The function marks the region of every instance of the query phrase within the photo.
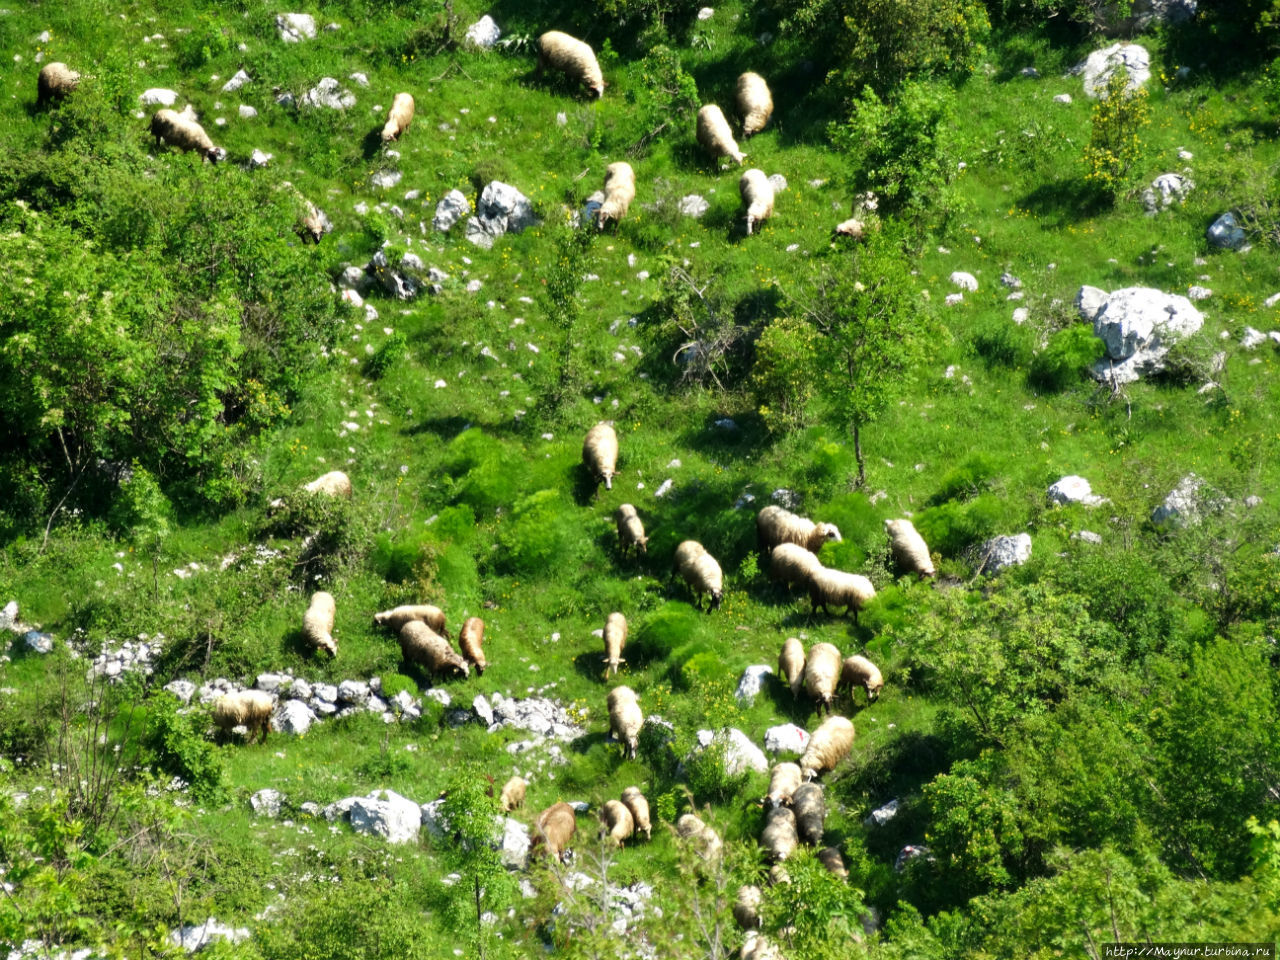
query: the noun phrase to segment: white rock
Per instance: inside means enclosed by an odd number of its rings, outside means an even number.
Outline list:
[[[164,88],[150,88],[139,95],[139,101],[144,105],[153,106],[172,107],[179,96],[176,91]]]
[[[900,807],[900,800],[892,799],[883,806],[872,811],[863,821],[864,825],[868,827],[875,826],[883,826],[895,817]]]
[[[494,722],[494,712],[487,698],[483,694],[479,694],[473,699],[472,708],[476,715],[484,725],[488,726]]]
[[[280,791],[270,788],[265,788],[254,793],[250,798],[250,804],[256,815],[273,819],[279,816],[282,802],[284,798]]]
[[[768,665],[754,665],[746,667],[741,676],[735,692],[735,698],[740,704],[751,705],[762,689],[766,676],[772,675],[774,671]]]
[[[317,31],[314,17],[308,14],[290,13],[276,16],[276,24],[281,40],[287,43],[295,43],[305,40],[315,38]]]
[[[468,43],[482,49],[491,49],[501,37],[501,30],[489,15],[484,15],[479,20],[468,27],[465,33],[465,38]]]
[[[710,203],[701,196],[694,194],[682,197],[678,204],[678,209],[681,214],[696,219],[701,218],[710,207]]]
[[[1054,102],[1062,104],[1068,104],[1072,103],[1072,98],[1070,94],[1066,93],[1062,93],[1053,97]]]
[[[764,742],[766,750],[772,753],[786,752],[801,754],[806,750],[809,742],[810,736],[804,729],[794,724],[783,724],[769,728],[766,732]]]
[[[273,156],[258,149],[254,149],[250,157],[249,164],[250,168],[254,169],[258,169],[266,167]]]
[[[251,81],[247,72],[241,69],[230,79],[221,88],[223,92],[228,93],[235,92]]]
[[[1012,314],[1012,319],[1016,324],[1020,325],[1026,322],[1029,317],[1029,310],[1024,307],[1019,307],[1014,310]]]
[[[250,931],[247,927],[234,928],[210,917],[204,923],[185,926],[170,932],[169,936],[170,942],[190,953],[197,952],[217,940],[223,940],[234,944],[250,938]]]
[[[1152,513],[1151,522],[1157,527],[1173,529],[1192,526],[1201,521],[1203,509],[1218,509],[1223,505],[1221,501],[1204,494],[1204,481],[1194,473],[1189,473],[1180,480],[1178,484]]]
[[[714,741],[724,742],[723,760],[725,772],[732,777],[748,771],[753,771],[763,773],[768,771],[768,761],[763,751],[750,740],[742,731],[735,728],[727,728],[714,735],[710,730],[698,730],[697,735],[700,749],[704,749]]]
[[[0,612],[0,630],[14,630],[18,622],[19,610],[19,606],[17,600],[10,600]]]
[[[1144,190],[1142,197],[1143,203],[1149,215],[1153,215],[1177,202],[1182,203],[1195,185],[1188,177],[1177,173],[1165,173],[1155,178],[1149,187]]]
[[[503,828],[500,852],[503,864],[509,868],[516,869],[524,869],[528,864],[528,857],[531,839],[528,827],[518,821],[511,818],[500,818]]]
[[[1091,53],[1083,63],[1076,68],[1082,75],[1085,94],[1092,99],[1104,94],[1108,79],[1122,64],[1128,72],[1126,91],[1132,92],[1145,85],[1150,77],[1150,55],[1144,47],[1130,43],[1118,43]]]
[[[338,685],[338,700],[362,706],[368,702],[371,692],[369,684],[363,681],[345,680]]]
[[[1093,321],[1095,334],[1105,343],[1107,356],[1094,367],[1094,376],[1101,380],[1122,383],[1132,382],[1141,376],[1162,370],[1169,348],[1181,338],[1198,332],[1204,324],[1203,315],[1184,297],[1149,288],[1131,287],[1111,292],[1097,307],[1101,290],[1083,286],[1076,298],[1082,318]]]
[[[348,815],[352,828],[357,832],[376,835],[394,844],[417,841],[423,815],[419,805],[391,790],[378,790],[363,798],[356,798],[349,808]]]
[[[277,707],[273,715],[273,727],[280,732],[297,736],[303,736],[318,719],[315,712],[303,700],[289,699],[281,702]]]
[[[954,306],[963,302],[964,298],[963,293],[950,293],[944,299],[945,305],[950,306]]]
[[[1071,539],[1097,545],[1103,543],[1102,538],[1099,534],[1086,530],[1082,530],[1072,534]]]
[[[499,181],[491,181],[483,190],[476,208],[476,215],[467,220],[465,236],[468,241],[483,248],[491,248],[494,240],[508,232],[518,233],[539,222],[534,215],[531,201],[516,188]]]
[[[1251,350],[1267,342],[1268,336],[1260,331],[1250,326],[1246,326],[1241,335],[1240,343],[1242,348],[1247,350]]]
[[[53,652],[54,639],[50,634],[35,630],[29,630],[23,636],[23,641],[28,650],[43,655]],[[109,660],[108,668],[114,663],[117,668],[114,672],[109,669],[105,672],[111,677],[120,673],[119,664]]]
[[[172,694],[184,703],[189,703],[194,695],[197,689],[195,684],[189,681],[179,679],[175,680],[164,686],[165,690]]]
[[[1193,285],[1189,287],[1187,294],[1188,299],[1194,301],[1200,301],[1208,299],[1214,294],[1211,289],[1198,285]]]
[[[343,89],[337,79],[330,77],[324,77],[312,88],[303,95],[302,106],[318,108],[323,107],[331,109],[345,109],[356,105],[356,98],[350,91]]]
[[[398,170],[380,170],[372,175],[369,179],[370,185],[376,187],[383,189],[389,189],[396,186],[402,180],[402,173]]]
[[[243,119],[251,119],[257,117],[258,113],[254,107],[242,104],[238,108],[238,115]]]
[[[434,229],[445,233],[462,217],[470,212],[470,205],[465,195],[456,189],[452,189],[437,204],[432,223]]]
[[[984,573],[995,574],[1008,567],[1025,564],[1030,558],[1032,550],[1032,541],[1030,535],[1024,532],[1013,536],[998,536],[982,544],[981,552],[984,558],[981,568]]]
[[[359,72],[351,73],[348,79],[360,86],[365,87],[369,87],[369,80],[366,74]]]
[[[697,16],[698,21],[704,21],[710,19],[714,14],[714,9],[709,7],[704,7],[699,9]]]
[[[776,173],[768,176],[768,181],[776,193],[785,192],[788,188],[788,183],[786,177],[780,173]]]
[[[1083,477],[1076,475],[1069,475],[1058,480],[1048,488],[1048,497],[1053,503],[1064,504],[1078,503],[1090,506],[1095,506],[1104,503],[1104,499],[1093,494],[1089,482]]]
[[[956,271],[950,274],[949,280],[955,286],[965,291],[978,291],[978,282],[974,276],[970,273],[962,271]]]

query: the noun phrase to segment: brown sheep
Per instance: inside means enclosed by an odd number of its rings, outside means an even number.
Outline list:
[[[213,707],[213,722],[222,733],[227,734],[236,726],[246,726],[248,740],[252,740],[255,732],[259,733],[259,743],[265,743],[267,735],[271,730],[271,720],[275,701],[271,694],[260,690],[246,690],[227,694],[218,698]]]
[[[388,627],[397,632],[407,623],[416,621],[424,623],[437,633],[446,638],[450,636],[447,630],[444,612],[437,606],[426,604],[403,605],[374,614],[374,620],[377,625]]]
[[[821,843],[825,830],[826,807],[824,792],[821,784],[806,782],[797,787],[792,798],[792,809],[796,818],[797,830],[800,838],[805,844],[816,845]]]
[[[835,847],[827,847],[818,852],[818,859],[829,872],[838,878],[847,882],[849,875],[839,850]]]
[[[383,144],[389,143],[397,139],[410,125],[414,117],[415,107],[414,99],[409,93],[401,92],[395,95],[386,123],[381,132],[380,137]]]
[[[464,622],[459,635],[459,648],[465,660],[474,665],[478,675],[482,675],[488,665],[482,647],[485,625],[483,620],[478,617],[471,617]]]
[[[570,842],[576,830],[576,814],[574,808],[568,803],[561,801],[542,811],[535,822],[534,838],[530,849],[543,848],[547,854],[563,862]]]
[[[503,812],[507,813],[524,806],[527,788],[527,781],[517,775],[509,778],[502,788],[500,795],[500,807]]]
[[[637,833],[643,832],[646,839],[651,839],[651,832],[652,828],[649,805],[647,800],[638,787],[630,786],[623,791],[621,797],[622,801],[630,811],[635,823],[635,829]]]
[[[632,837],[635,831],[635,820],[628,807],[620,801],[611,799],[605,803],[601,811],[601,836],[607,835],[613,839],[617,846],[621,847],[626,839]]]
[[[858,611],[877,596],[874,587],[869,579],[864,576],[830,568],[823,567],[812,575],[809,582],[811,603],[815,612],[821,607],[825,613],[830,613],[829,607],[846,607],[846,613],[852,612],[855,624],[858,618]]]

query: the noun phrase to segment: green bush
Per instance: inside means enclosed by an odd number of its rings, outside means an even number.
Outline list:
[[[366,361],[364,367],[366,375],[375,379],[384,376],[395,363],[408,355],[408,343],[403,334],[397,331],[389,336]]]
[[[232,47],[231,29],[214,16],[202,15],[195,27],[181,36],[176,43],[176,58],[178,66],[186,72],[199,69],[230,51]]]
[[[922,510],[915,519],[915,525],[932,550],[947,555],[958,555],[970,546],[994,536],[998,532],[1005,515],[1005,503],[999,498],[988,493],[967,502],[950,501]]]
[[[1001,465],[990,455],[980,452],[974,452],[944,474],[940,482],[938,491],[928,501],[933,506],[951,501],[967,501],[988,491],[991,487],[993,481],[1001,469]]]
[[[505,445],[475,427],[461,433],[450,443],[446,453],[445,467],[455,479],[453,500],[472,506],[477,518],[490,516],[500,507],[509,507],[527,487],[523,458],[515,457]]]
[[[1032,333],[1024,327],[1013,324],[1005,320],[993,320],[977,325],[972,340],[973,349],[988,367],[1022,368],[1028,365],[1032,355]]]
[[[750,777],[749,771],[731,775],[725,768],[726,740],[718,735],[710,744],[688,757],[685,762],[685,775],[688,786],[697,803],[724,803],[742,794]]]
[[[805,320],[782,317],[773,321],[757,340],[751,378],[759,413],[771,433],[785,434],[803,427],[808,419],[808,406],[814,394],[815,386],[811,369],[816,359],[816,331]]]
[[[1102,357],[1105,349],[1103,342],[1094,333],[1092,327],[1086,324],[1076,324],[1054,334],[1050,339],[1046,347],[1033,358],[1028,378],[1029,384],[1035,389],[1047,392],[1060,392],[1079,382],[1091,366]]]
[[[558,489],[539,491],[517,500],[508,519],[499,526],[498,541],[501,546],[498,563],[503,572],[548,578],[573,577],[581,557],[589,547],[576,509]]]
[[[682,602],[666,603],[645,620],[628,647],[640,653],[648,661],[663,661],[693,638],[701,636],[704,630],[703,621],[690,605]]]
[[[147,722],[143,745],[155,766],[170,775],[179,777],[190,785],[191,795],[201,803],[217,803],[224,793],[225,771],[221,753],[215,745],[205,739],[203,727],[209,716],[206,711],[179,712],[181,705],[177,698],[167,693],[161,693],[147,703]]]

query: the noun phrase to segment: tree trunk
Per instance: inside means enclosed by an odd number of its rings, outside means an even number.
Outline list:
[[[857,478],[854,489],[861,490],[865,485],[866,480],[865,471],[865,462],[860,439],[860,421],[854,420],[852,427],[853,438],[855,455],[858,468]]]

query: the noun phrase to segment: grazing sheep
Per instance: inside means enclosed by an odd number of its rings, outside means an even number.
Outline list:
[[[636,193],[635,176],[633,168],[627,162],[615,162],[607,166],[604,184],[605,200],[596,212],[598,230],[603,230],[608,220],[618,223],[625,217]]]
[[[542,811],[535,822],[535,835],[530,849],[544,848],[548,854],[563,862],[570,842],[576,830],[576,816],[574,808],[568,803],[561,801]]]
[[[431,674],[442,674],[448,676],[469,676],[469,665],[450,645],[448,641],[433,631],[429,626],[419,621],[409,621],[402,626],[399,632],[399,639],[403,658],[408,662],[422,666]]]
[[[816,555],[827,541],[842,542],[842,537],[835,524],[814,522],[775,505],[768,505],[759,512],[756,519],[758,547],[761,553],[766,556],[773,550],[783,544],[794,544]]]
[[[774,765],[771,771],[769,789],[765,799],[773,807],[791,804],[795,790],[802,784],[804,778],[797,763],[781,762]]]
[[[784,864],[780,863],[772,866],[769,872],[769,879],[770,885],[775,886],[782,884],[786,884],[791,882],[789,874]]]
[[[838,648],[829,643],[821,642],[811,646],[805,663],[804,674],[804,686],[807,693],[818,702],[819,711],[829,710],[842,674],[843,662]]]
[[[745,220],[746,233],[749,237],[762,223],[773,215],[775,195],[773,186],[762,170],[751,168],[742,174],[739,181],[740,196],[746,209]]]
[[[446,628],[444,612],[437,606],[426,604],[402,605],[374,614],[375,623],[398,632],[407,622],[422,622],[444,637],[449,639],[449,634]]]
[[[414,97],[406,92],[401,92],[396,94],[386,122],[380,134],[382,143],[386,144],[398,139],[401,134],[409,127],[414,117],[415,107]]]
[[[643,832],[647,840],[651,838],[651,822],[649,805],[647,800],[637,786],[630,786],[623,791],[621,795],[622,801],[630,811],[635,823],[635,829],[637,833]]]
[[[798,835],[803,842],[815,846],[822,841],[825,830],[826,807],[823,788],[819,783],[807,782],[800,785],[793,794],[792,807],[796,820]]]
[[[618,439],[613,427],[607,423],[599,422],[589,430],[584,440],[582,454],[582,460],[597,485],[603,481],[606,490],[611,490],[613,477],[617,475],[616,464],[618,453]]]
[[[816,555],[804,547],[788,542],[775,545],[770,555],[770,576],[775,580],[781,581],[787,585],[788,590],[796,583],[807,584],[811,577],[822,566]]]
[[[735,920],[740,928],[744,930],[758,930],[761,924],[760,911],[762,892],[758,886],[745,884],[738,888],[732,912]]]
[[[717,832],[694,814],[689,813],[680,817],[676,825],[676,832],[682,838],[692,842],[698,856],[705,861],[717,860],[721,855],[723,844]]]
[[[226,157],[226,151],[215,146],[203,128],[195,119],[189,108],[181,114],[171,109],[165,108],[158,111],[151,120],[150,131],[158,146],[162,143],[176,147],[183,151],[198,151],[211,162],[216,163]]]
[[[853,723],[845,717],[835,715],[827,718],[814,733],[806,750],[799,764],[806,780],[812,780],[821,773],[831,770],[848,755],[854,742],[855,732]]]
[[[849,688],[852,698],[852,687],[856,685],[863,686],[867,694],[868,702],[873,702],[877,699],[884,684],[881,672],[877,666],[868,659],[860,655],[854,655],[844,659],[840,685]]]
[[[718,163],[719,156],[728,156],[735,160],[738,165],[742,164],[746,157],[745,153],[740,150],[733,137],[731,129],[720,108],[714,104],[707,104],[700,109],[697,116],[696,133],[697,141],[712,157]]]
[[[623,841],[633,836],[635,829],[635,820],[628,807],[620,801],[611,799],[604,804],[601,813],[601,821],[602,825],[601,836],[607,835],[611,837],[619,847],[623,845]]]
[[[36,105],[41,108],[48,104],[51,100],[64,98],[75,90],[81,78],[80,73],[72,70],[63,62],[51,62],[43,67],[39,72],[37,85],[38,89]]]
[[[524,806],[527,788],[527,781],[519,776],[512,776],[503,787],[500,794],[500,805],[502,812],[507,813]]]
[[[213,722],[224,735],[237,726],[244,726],[247,731],[247,739],[251,740],[256,730],[259,734],[259,743],[264,743],[267,735],[271,730],[271,719],[275,701],[271,694],[260,690],[245,690],[222,695],[213,705]]]
[[[794,697],[798,697],[804,680],[805,668],[805,653],[801,641],[793,637],[788,637],[784,642],[779,657],[779,675],[785,678]]]
[[[608,615],[604,629],[603,636],[605,651],[604,663],[606,663],[605,678],[618,672],[621,663],[626,661],[621,655],[626,643],[628,632],[628,626],[625,616],[619,612],[613,612]]]
[[[538,59],[538,73],[548,66],[565,74],[571,80],[579,81],[598,98],[602,97],[606,84],[592,48],[588,44],[560,31],[548,31],[537,39]]]
[[[814,573],[810,580],[810,595],[814,611],[820,607],[829,614],[829,607],[846,607],[846,613],[852,612],[856,624],[858,611],[876,596],[874,587],[869,579],[864,576],[824,567]]]
[[[336,613],[336,605],[334,597],[329,592],[319,591],[313,594],[308,608],[304,615],[302,627],[303,637],[309,646],[325,650],[334,658],[337,654],[337,646],[332,634]]]
[[[623,746],[625,755],[634,760],[638,749],[638,738],[643,722],[643,716],[634,691],[628,686],[620,686],[612,689],[608,695],[607,704],[609,714],[610,732]]]
[[[788,859],[795,851],[799,844],[795,814],[788,807],[777,807],[770,811],[767,817],[766,825],[762,833],[760,842],[769,857],[776,862],[782,862]]]
[[[818,859],[829,872],[838,878],[847,882],[849,874],[839,850],[835,847],[827,847],[818,852]]]
[[[764,935],[754,931],[744,942],[739,953],[740,960],[784,960],[782,953],[775,943]]]
[[[922,579],[935,577],[936,572],[927,544],[909,519],[886,519],[884,523],[886,532],[890,538],[890,548],[893,561],[903,573],[917,573]]]
[[[710,598],[710,609],[718,609],[723,595],[723,574],[717,561],[696,541],[684,541],[676,549],[676,570],[690,587],[695,596],[695,603],[701,609],[702,594],[707,593]]]
[[[738,77],[736,95],[738,111],[743,118],[743,135],[746,139],[763,129],[770,119],[773,109],[773,102],[769,88],[763,77],[753,72],[745,72]]]
[[[351,499],[353,494],[352,484],[346,473],[342,471],[332,471],[304,485],[303,489],[309,493],[326,495],[337,498]]]
[[[641,553],[647,554],[647,539],[642,522],[639,517],[635,507],[628,502],[619,506],[615,514],[615,521],[618,533],[620,552],[625,556],[629,548],[634,547]]]
[[[484,631],[484,621],[478,617],[471,617],[464,622],[459,635],[459,648],[464,659],[474,666],[478,675],[482,675],[487,666],[487,662],[482,647]]]

